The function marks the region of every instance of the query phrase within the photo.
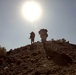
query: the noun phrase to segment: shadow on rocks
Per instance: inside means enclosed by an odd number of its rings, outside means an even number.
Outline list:
[[[46,53],[46,57],[50,60],[51,60],[55,61],[53,62],[60,66],[68,66],[72,64],[72,59],[67,55],[63,53],[64,54],[61,54],[55,51],[51,48],[52,49],[48,49],[45,44],[44,42],[43,45],[43,46]]]

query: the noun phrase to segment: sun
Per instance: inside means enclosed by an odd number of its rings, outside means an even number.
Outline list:
[[[21,10],[23,17],[29,21],[33,22],[37,20],[41,17],[42,13],[42,10],[39,4],[35,1],[29,1],[25,2],[22,6],[22,10]]]

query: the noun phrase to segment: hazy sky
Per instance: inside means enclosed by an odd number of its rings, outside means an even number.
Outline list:
[[[41,5],[43,13],[42,18],[40,18],[37,22],[31,23],[25,20],[22,15],[21,12],[21,7],[24,2],[28,0],[0,0],[0,45],[6,47],[7,50],[11,49],[12,47],[12,49],[30,44],[30,40],[29,38],[30,34],[28,34],[32,31],[33,31],[37,34],[36,35],[35,41],[40,41],[40,38],[38,32],[41,28],[45,28],[48,29],[48,40],[51,40],[52,38],[57,39],[65,38],[65,39],[70,41],[72,43],[76,44],[76,33],[75,35],[76,31],[76,0],[35,0]]]

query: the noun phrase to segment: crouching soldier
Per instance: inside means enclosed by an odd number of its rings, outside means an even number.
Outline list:
[[[41,40],[43,43],[47,41],[46,40],[48,36],[47,31],[48,33],[47,29],[41,29],[39,32],[41,39]]]
[[[30,33],[31,44],[34,43],[35,33],[33,32]]]

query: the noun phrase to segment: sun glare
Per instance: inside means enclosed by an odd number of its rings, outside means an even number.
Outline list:
[[[25,2],[22,6],[22,13],[23,17],[29,21],[35,21],[39,19],[41,17],[42,11],[40,6],[37,2],[33,1],[29,1]]]

